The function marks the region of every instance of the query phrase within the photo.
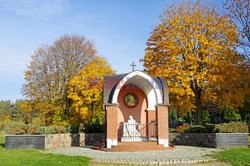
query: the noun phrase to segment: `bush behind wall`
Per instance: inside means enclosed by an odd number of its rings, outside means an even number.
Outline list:
[[[170,132],[185,133],[248,133],[248,127],[246,123],[240,122],[232,122],[228,123],[212,124],[199,125],[195,125],[185,124],[177,127],[175,130],[171,129]]]

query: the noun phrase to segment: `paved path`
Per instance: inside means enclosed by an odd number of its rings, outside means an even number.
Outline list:
[[[184,164],[170,164],[166,166],[177,166],[175,165],[184,166],[230,166],[229,164],[221,162],[208,162],[204,163],[200,163]],[[122,164],[109,164],[101,163],[93,162],[89,164],[92,166],[127,166],[126,164],[120,165]]]
[[[93,162],[98,163],[107,163],[133,165],[154,165],[177,164],[187,164],[201,162],[211,161],[213,160],[209,155],[217,149],[185,146],[176,146],[175,150],[158,151],[136,152],[106,152],[95,150],[89,148],[83,147],[79,147],[63,148],[52,150],[49,152],[70,155],[87,156],[93,159]]]
[[[195,166],[230,166],[230,164],[221,162],[210,162],[208,163],[203,163],[195,164]]]

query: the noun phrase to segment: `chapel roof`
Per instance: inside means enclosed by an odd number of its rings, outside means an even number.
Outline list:
[[[126,77],[129,77],[128,80],[130,77],[131,73],[136,76],[138,75],[139,76],[147,75],[151,80],[148,81],[153,81],[156,85],[153,86],[157,87],[160,92],[161,98],[163,99],[162,103],[158,103],[158,104],[162,104],[169,105],[169,101],[168,90],[167,85],[165,81],[162,77],[153,77],[149,75],[145,72],[137,70],[136,70],[129,73],[125,73],[112,76],[105,76],[104,79],[104,90],[103,95],[104,105],[107,104],[112,104],[112,99],[114,92],[116,89],[119,82]]]

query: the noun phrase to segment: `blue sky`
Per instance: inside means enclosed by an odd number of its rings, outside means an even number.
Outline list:
[[[138,60],[144,56],[145,43],[154,27],[159,21],[159,16],[167,6],[180,1],[174,0],[83,0],[0,0],[0,100],[9,99],[13,101],[17,99],[24,98],[21,93],[21,88],[24,81],[24,72],[27,68],[32,54],[36,49],[44,44],[50,44],[59,37],[65,34],[75,34],[84,35],[95,43],[98,53],[106,58],[117,73],[129,72],[131,69],[130,65],[134,60],[137,66],[136,69],[144,69]],[[217,5],[220,9],[222,5],[222,1],[210,0],[211,4]]]

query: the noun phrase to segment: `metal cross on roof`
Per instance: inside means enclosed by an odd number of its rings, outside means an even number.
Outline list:
[[[134,64],[134,60],[130,66],[132,66],[132,71],[136,70],[134,69],[136,65]]]

